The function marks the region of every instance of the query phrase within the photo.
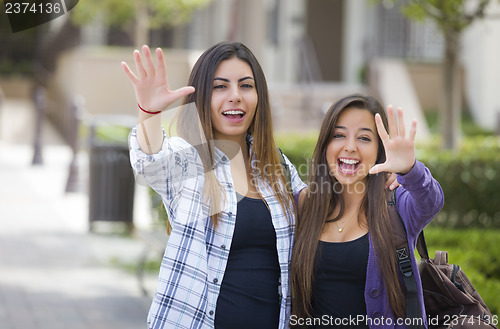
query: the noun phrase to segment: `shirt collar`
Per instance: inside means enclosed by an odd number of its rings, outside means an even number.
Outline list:
[[[216,166],[220,164],[229,163],[230,160],[226,154],[218,148],[214,146],[214,165]],[[251,153],[253,144],[253,138],[254,137],[249,134],[246,135],[246,140],[249,146],[249,153]]]

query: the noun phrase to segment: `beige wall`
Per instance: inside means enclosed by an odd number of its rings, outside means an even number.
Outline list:
[[[442,103],[443,87],[442,63],[437,63],[433,64],[427,63],[407,63],[407,68],[416,91],[421,106],[424,111],[440,109]],[[465,93],[462,91],[462,106],[466,107]],[[463,81],[463,71],[461,80]],[[463,87],[462,90],[466,90]]]
[[[0,89],[3,91],[4,97],[9,98],[22,99],[31,98],[33,86],[32,80],[30,78],[22,77],[0,77]]]
[[[442,79],[441,64],[432,64],[410,63],[407,65],[408,71],[415,87],[420,104],[424,111],[438,109],[441,102],[442,88],[443,81]]]

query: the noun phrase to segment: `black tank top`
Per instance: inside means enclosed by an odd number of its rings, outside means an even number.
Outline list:
[[[276,235],[269,210],[263,200],[244,197],[238,204],[235,228],[228,260],[217,303],[215,319],[215,329],[257,329],[278,329],[280,308],[279,284],[280,270],[276,245]]]
[[[347,322],[343,319],[355,318],[359,315],[366,316],[366,307],[364,295],[366,276],[366,272],[368,261],[369,244],[368,233],[363,236],[351,241],[340,243],[335,243],[319,241],[316,256],[316,268],[312,291],[312,305],[314,317],[320,318],[326,314],[328,319],[327,325],[314,326],[314,328],[364,328],[368,329],[367,325],[352,326],[353,322]],[[335,323],[343,323],[348,325],[342,325],[336,326]],[[336,321],[329,319],[339,319]]]

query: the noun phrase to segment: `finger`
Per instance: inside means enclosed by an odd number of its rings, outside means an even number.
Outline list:
[[[381,118],[380,114],[377,113],[375,116],[375,121],[377,130],[380,137],[382,141],[386,141],[389,139],[389,135],[386,130],[383,124],[382,118]]]
[[[410,129],[409,135],[409,139],[413,142],[414,142],[416,134],[417,122],[417,121],[415,118],[412,122]]]
[[[186,86],[188,87],[183,87],[178,89],[171,92],[175,97],[177,99],[181,98],[194,92],[195,90],[195,88],[191,86]]]
[[[396,179],[390,184],[389,189],[390,190],[392,191],[393,190],[399,186],[400,185],[398,181],[397,180],[397,174],[394,173],[390,175],[394,175]]]
[[[149,47],[146,45],[145,44],[142,48],[145,60],[145,65],[146,71],[148,76],[154,76],[155,74],[155,68]]]
[[[374,166],[369,170],[369,173],[373,175],[373,174],[377,174],[385,171],[385,164],[378,164]]]
[[[135,50],[133,54],[134,55],[134,59],[139,77],[139,78],[143,78],[147,77],[147,73],[142,62],[142,59],[139,51],[137,50]]]
[[[138,81],[137,77],[135,75],[130,69],[126,62],[122,61],[121,64],[122,67],[129,79],[133,84],[136,84]]]
[[[156,51],[157,69],[157,73],[158,75],[163,77],[166,76],[166,65],[165,63],[163,51],[162,52],[161,48],[156,48],[155,53]]]
[[[404,138],[406,133],[405,128],[404,118],[403,111],[401,107],[398,107],[397,111],[398,117],[398,126],[399,136],[400,136]]]
[[[390,191],[395,190],[393,189],[397,186],[395,185],[397,184],[393,183],[386,182],[385,187],[385,189],[389,189]]]
[[[398,132],[396,123],[396,119],[393,107],[394,106],[390,105],[388,107],[388,118],[389,132],[390,136],[392,136],[394,137],[398,135]]]
[[[389,188],[389,187],[396,179],[395,175],[394,174],[390,174],[387,178],[386,182],[385,183],[385,189]]]

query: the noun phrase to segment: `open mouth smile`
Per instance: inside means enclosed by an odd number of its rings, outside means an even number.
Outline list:
[[[244,118],[246,114],[243,110],[235,109],[231,109],[233,110],[227,110],[222,112],[222,115],[231,122],[234,123],[240,123]]]
[[[351,175],[356,173],[360,167],[360,161],[355,159],[345,158],[338,158],[337,163],[340,172],[343,174],[347,175]]]

